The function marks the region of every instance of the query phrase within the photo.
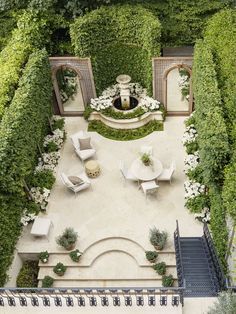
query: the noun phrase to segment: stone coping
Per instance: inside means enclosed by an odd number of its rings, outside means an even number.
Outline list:
[[[117,129],[135,129],[143,126],[149,122],[153,120],[163,121],[162,112],[158,110],[158,111],[144,113],[142,116],[130,119],[116,119],[106,116],[99,112],[94,111],[90,114],[89,121],[98,120],[102,122],[106,125],[112,128]]]

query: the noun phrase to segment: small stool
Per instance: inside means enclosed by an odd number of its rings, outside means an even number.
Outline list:
[[[95,178],[99,176],[100,174],[100,167],[97,161],[95,160],[91,160],[85,163],[85,170],[87,175],[91,178]]]

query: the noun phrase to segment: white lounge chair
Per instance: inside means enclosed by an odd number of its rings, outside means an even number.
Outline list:
[[[171,184],[171,180],[175,170],[176,169],[175,162],[171,162],[170,167],[168,168],[163,168],[163,170],[161,174],[157,177],[157,181],[169,181]]]
[[[85,149],[81,150],[80,146],[79,139],[84,139],[90,137],[89,135],[82,131],[80,131],[70,136],[72,143],[74,147],[76,153],[81,160],[84,161],[89,158],[96,154],[96,151],[90,142],[91,148],[89,149]]]
[[[119,168],[123,177],[126,182],[126,180],[135,181],[139,181],[126,166],[124,161],[120,161],[119,164]]]
[[[156,193],[159,187],[153,179],[152,181],[148,181],[141,183],[141,187],[144,193],[146,198],[147,198],[147,194],[151,194]]]
[[[79,184],[80,185],[73,184],[65,173],[61,173],[61,179],[63,183],[67,188],[71,190],[76,194],[78,192],[88,188],[92,185],[91,184],[86,174],[83,172],[84,173],[80,173],[77,177],[78,177],[83,180],[83,183]]]

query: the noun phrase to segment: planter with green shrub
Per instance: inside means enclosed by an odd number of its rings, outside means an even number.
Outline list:
[[[72,251],[69,253],[71,260],[75,262],[79,262],[80,258],[81,258],[82,254],[77,248],[76,250]]]
[[[168,235],[167,232],[163,231],[162,232],[160,231],[155,227],[154,227],[150,229],[150,234],[149,238],[151,243],[155,248],[157,250],[162,250],[164,247],[166,243]]]
[[[163,275],[162,278],[162,285],[165,287],[172,287],[174,283],[174,279],[172,275]]]
[[[155,251],[147,251],[145,252],[147,260],[152,263],[155,263],[158,256],[158,253]]]
[[[75,244],[77,240],[78,236],[77,232],[75,232],[73,228],[66,228],[61,236],[57,237],[56,242],[57,244],[61,246],[67,250],[73,250],[75,246]]]
[[[38,261],[25,261],[22,266],[16,280],[16,286],[24,288],[25,287],[30,288],[39,286],[38,285],[38,278],[37,280],[39,270],[38,263]]]
[[[165,275],[166,271],[166,264],[165,262],[162,262],[158,263],[154,265],[153,264],[153,269],[160,275]]]
[[[64,264],[59,262],[60,263],[55,264],[57,265],[55,267],[54,265],[53,272],[59,276],[63,276],[67,269],[67,268]]]
[[[41,252],[40,252],[39,256],[39,260],[43,263],[47,263],[49,258],[49,254],[48,251],[43,251]]]
[[[42,280],[42,287],[45,288],[49,288],[53,286],[54,280],[53,278],[49,276],[45,276]]]

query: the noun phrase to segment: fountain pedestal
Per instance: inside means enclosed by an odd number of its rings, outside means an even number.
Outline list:
[[[129,84],[131,80],[131,77],[128,75],[122,74],[117,77],[116,80],[118,82],[120,90],[121,104],[121,105],[124,110],[126,110],[130,109],[130,93]]]

